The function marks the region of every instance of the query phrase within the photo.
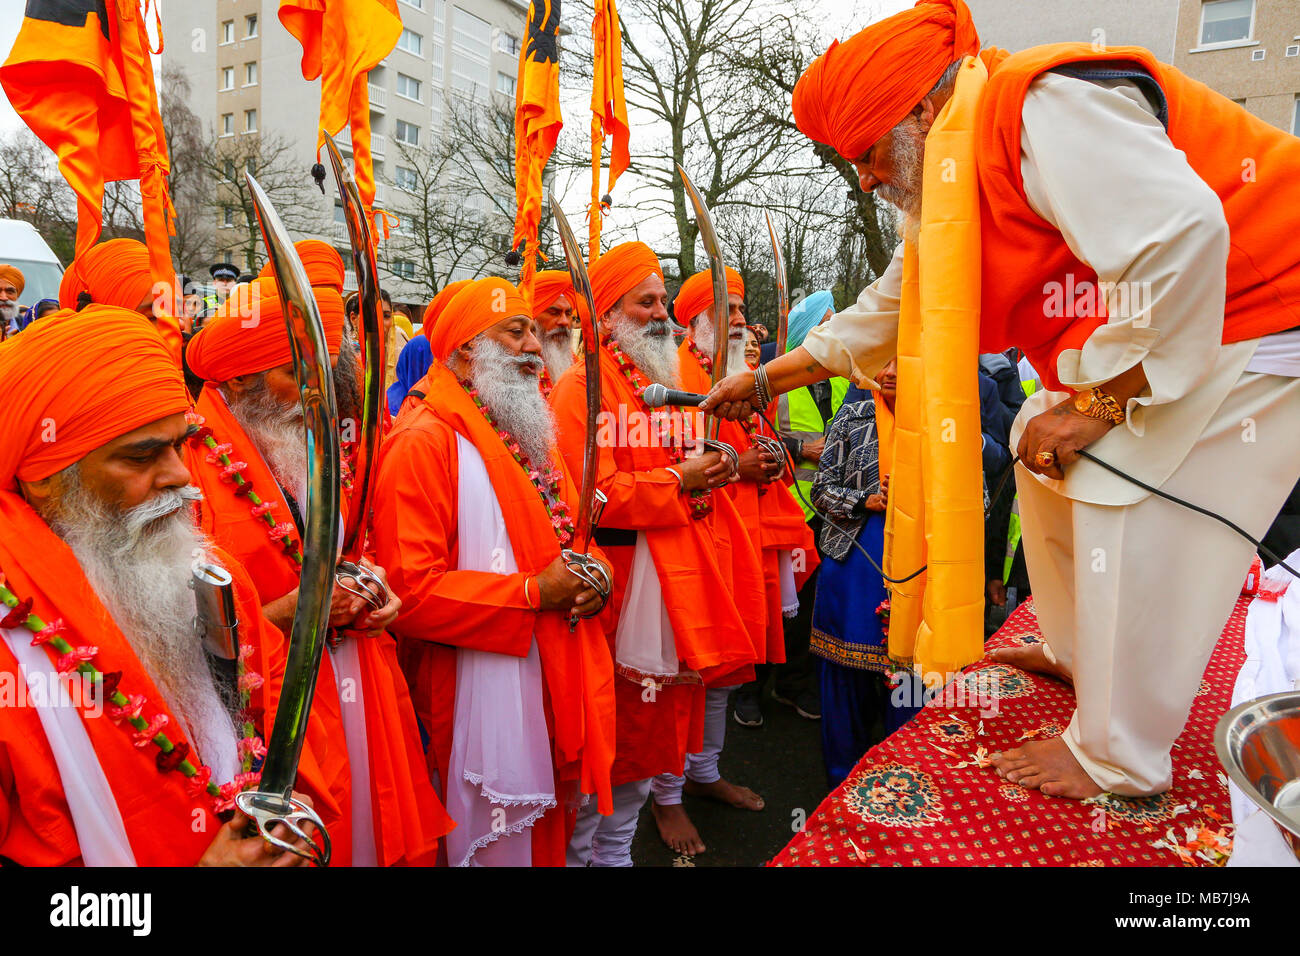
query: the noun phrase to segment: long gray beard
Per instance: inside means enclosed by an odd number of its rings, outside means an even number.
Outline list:
[[[0,303],[0,319],[7,323],[13,320],[17,315],[19,306],[17,302],[7,300]]]
[[[299,502],[304,502],[307,471],[307,456],[304,425],[301,409],[297,407],[286,408],[277,401],[266,386],[265,377],[261,376],[244,392],[226,396],[230,409],[280,484]]]
[[[715,347],[715,337],[713,325],[706,312],[696,317],[692,323],[694,340],[698,348],[712,360]],[[740,328],[729,332],[727,359],[728,374],[746,370],[744,329]]]
[[[676,388],[680,383],[680,365],[676,345],[672,336],[672,324],[667,321],[652,321],[643,326],[627,316],[621,309],[615,308],[609,315],[610,335],[640,372],[653,382]]]
[[[470,380],[498,425],[514,438],[532,463],[540,467],[549,463],[551,447],[554,441],[555,424],[551,409],[541,394],[537,378],[522,371],[527,366],[540,372],[543,362],[537,356],[525,354],[513,355],[492,339],[482,335],[471,342]]]
[[[540,338],[542,357],[553,381],[558,379],[574,363],[574,356],[571,347],[571,339],[569,331],[558,327],[550,332],[541,333]]]
[[[923,167],[926,133],[915,116],[908,116],[894,128],[890,153],[893,172],[893,182],[879,186],[875,191],[881,198],[895,206],[903,215],[907,221],[919,221],[922,199]]]
[[[234,718],[218,693],[199,637],[194,631],[195,598],[190,586],[194,558],[208,551],[210,544],[195,525],[188,504],[203,497],[196,487],[165,490],[146,503],[120,513],[85,488],[76,464],[60,473],[61,494],[47,520],[74,553],[91,586],[159,690],[172,714],[184,725],[172,733],[173,740],[183,734],[195,743],[202,759],[224,782],[235,772],[238,764]]]

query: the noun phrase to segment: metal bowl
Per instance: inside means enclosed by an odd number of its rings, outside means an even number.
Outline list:
[[[1215,735],[1215,745],[1218,758],[1232,781],[1252,800],[1271,817],[1295,852],[1300,856],[1300,691],[1290,691],[1249,700],[1226,713],[1217,724]]]

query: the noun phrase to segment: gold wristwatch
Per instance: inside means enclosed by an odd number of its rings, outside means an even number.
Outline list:
[[[1095,387],[1079,392],[1074,399],[1074,407],[1076,411],[1085,416],[1095,419],[1106,421],[1114,425],[1122,424],[1126,417],[1125,411],[1114,397],[1104,392],[1100,388]]]

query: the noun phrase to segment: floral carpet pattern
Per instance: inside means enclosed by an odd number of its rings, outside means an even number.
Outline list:
[[[1224,860],[1224,854],[1187,852],[1180,847],[1222,833],[1231,816],[1225,777],[1214,754],[1213,731],[1220,716],[1227,711],[1235,678],[1244,661],[1243,640],[1248,597],[1243,597],[1236,606],[1213,653],[1191,713],[1173,751],[1174,787],[1165,794],[1144,798],[1104,797],[1084,802],[1047,797],[999,778],[989,764],[989,755],[1029,739],[1060,736],[1076,706],[1071,688],[1060,681],[985,659],[974,664],[906,725],[866,753],[849,777],[824,800],[770,866],[960,866],[964,865],[1121,866],[1206,865]],[[987,643],[986,651],[1041,640],[1032,603],[1022,605]]]

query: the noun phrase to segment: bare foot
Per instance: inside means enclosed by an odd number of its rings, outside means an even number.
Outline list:
[[[695,827],[680,804],[662,806],[651,801],[651,808],[661,837],[669,848],[680,855],[691,856],[704,852],[706,848]]]
[[[710,798],[737,808],[758,811],[764,808],[765,802],[758,794],[746,787],[734,784],[722,779],[709,783],[700,783],[686,778],[683,791],[688,795]]]
[[[1097,796],[1103,792],[1087,774],[1060,737],[1028,742],[1017,748],[992,755],[991,760],[998,775],[1011,782],[1030,789],[1039,789],[1044,795],[1077,799],[1085,799]]]
[[[1072,683],[1072,673],[1060,664],[1052,661],[1047,657],[1044,643],[1040,641],[1032,644],[995,649],[989,653],[990,659],[1017,667],[1023,670],[1045,674],[1059,679],[1067,683]]]

